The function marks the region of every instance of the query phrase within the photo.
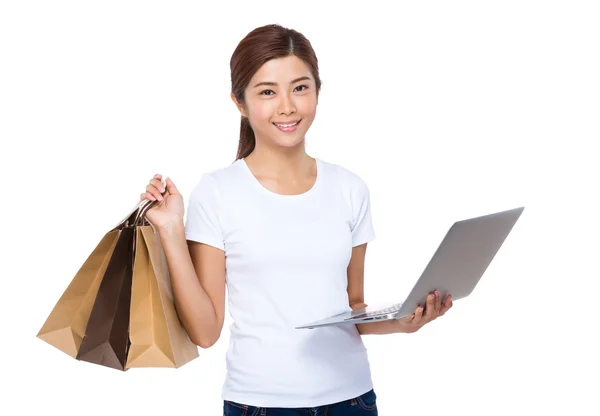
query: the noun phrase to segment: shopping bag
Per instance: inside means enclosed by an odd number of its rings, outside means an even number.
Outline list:
[[[136,230],[136,248],[133,275],[130,321],[130,337],[131,343],[127,363],[127,368],[143,367],[180,367],[198,356],[197,346],[191,342],[180,322],[174,306],[174,301],[167,264],[161,244],[160,239],[151,226],[138,226]]]
[[[198,357],[198,347],[191,342],[176,313],[168,269],[159,236],[145,218],[145,213],[157,202],[145,200],[139,203],[116,227],[107,233],[73,280],[47,319],[38,336],[79,360],[121,370],[137,367],[172,367],[177,368]]]
[[[134,235],[135,227],[124,227],[121,231],[114,251],[99,288],[86,328],[85,334],[76,358],[80,360],[118,369],[124,370],[129,346],[129,319],[133,263]]]
[[[56,304],[36,336],[74,358],[75,358],[85,333],[86,326],[101,282],[116,245],[120,232],[114,229],[106,234],[85,261]]]

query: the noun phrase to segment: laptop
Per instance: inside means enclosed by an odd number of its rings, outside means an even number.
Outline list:
[[[439,290],[442,302],[447,294],[451,294],[454,301],[467,297],[474,289],[523,212],[524,207],[507,210],[455,222],[450,228],[418,280],[404,301],[394,304],[377,307],[368,306],[360,309],[345,312],[297,327],[295,329],[311,329],[325,326],[364,323],[395,319],[411,315],[419,305],[424,305],[428,293]]]

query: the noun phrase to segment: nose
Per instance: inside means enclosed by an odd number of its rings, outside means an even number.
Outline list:
[[[287,115],[292,114],[296,112],[296,108],[294,103],[292,97],[286,94],[281,94],[281,98],[279,103],[278,112],[279,115]]]

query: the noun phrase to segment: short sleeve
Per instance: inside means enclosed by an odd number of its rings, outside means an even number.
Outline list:
[[[352,246],[355,247],[373,240],[375,236],[371,213],[370,194],[369,188],[364,181],[358,178],[357,182],[352,192],[351,200],[352,204]]]
[[[189,198],[185,227],[185,234],[187,240],[193,241],[209,245],[219,249],[224,250],[224,242],[223,233],[219,221],[219,195],[216,181],[210,174],[204,174],[199,182],[193,189]]]

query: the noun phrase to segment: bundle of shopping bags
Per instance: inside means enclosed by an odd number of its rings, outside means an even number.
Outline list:
[[[76,359],[124,371],[138,367],[165,367],[178,368],[198,357],[198,348],[189,338],[177,314],[166,260],[159,236],[148,222],[145,215],[156,202],[143,199],[116,227],[107,232],[80,268],[54,307],[37,335],[41,339]]]

